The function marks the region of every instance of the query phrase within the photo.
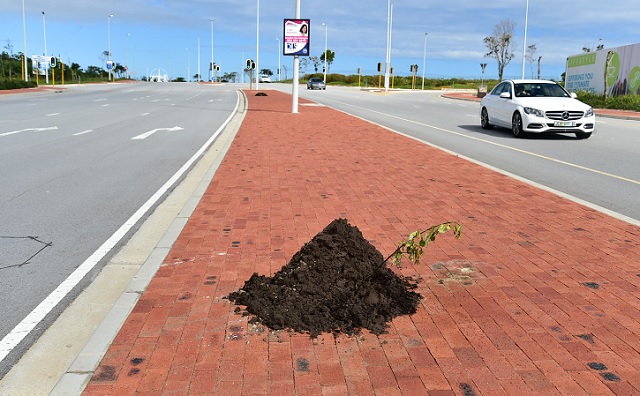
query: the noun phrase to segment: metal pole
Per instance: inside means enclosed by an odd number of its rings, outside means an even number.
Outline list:
[[[108,68],[109,74],[109,81],[113,80],[112,79],[112,72],[113,68],[111,62],[110,40],[110,20],[113,16],[113,14],[112,14],[108,16],[108,62],[108,66],[112,66]]]
[[[24,0],[22,0],[22,5],[23,27],[23,35],[24,57],[24,79],[25,81],[29,81],[28,74],[28,64],[27,55],[26,34],[26,26],[25,13]]]
[[[278,83],[280,80],[280,71],[281,67],[280,58],[280,47],[279,38],[276,38],[277,42],[278,42],[277,46],[278,58],[278,68],[277,72],[278,76]]]
[[[295,54],[294,58],[293,73],[292,96],[292,113],[298,113],[298,107],[299,85],[299,56]],[[300,0],[296,0],[295,11],[295,18],[298,19],[300,18]]]
[[[388,91],[389,87],[389,77],[391,57],[391,42],[392,20],[393,6],[390,0],[388,0],[388,18],[387,41],[387,46],[385,66],[385,76],[384,83],[385,91]]]
[[[526,3],[525,21],[524,38],[523,48],[522,67],[522,73],[521,78],[524,79],[525,73],[526,50],[527,33],[528,23],[528,16],[529,0],[527,0]]]
[[[47,58],[47,49],[46,32],[46,28],[45,13],[44,11],[42,12],[43,20],[44,42],[44,47],[45,67],[45,81],[48,85],[49,80],[48,79],[48,71],[49,61]]]
[[[211,60],[210,67],[211,79],[213,82],[214,71],[213,67],[214,61],[214,19],[210,19],[211,25]]]
[[[129,78],[128,65],[128,55],[129,41],[130,33],[127,33],[126,49],[125,62],[126,72],[126,76],[127,80]]]
[[[260,73],[259,64],[259,32],[260,10],[260,0],[257,0],[257,18],[256,39],[256,90],[260,89],[259,88],[259,77]]]
[[[198,48],[198,54],[197,58],[198,66],[198,84],[202,79],[201,72],[201,68],[200,49],[200,39],[198,36],[197,40]]]
[[[327,81],[326,77],[327,67],[327,53],[328,45],[327,47],[328,39],[328,34],[327,29],[328,31],[328,25],[324,23],[321,24],[325,26],[325,42],[324,61],[324,75],[323,80],[325,83],[325,85]]]
[[[189,48],[187,48],[188,58],[188,67],[187,82],[190,82],[190,72],[191,74],[190,65],[190,52]]]
[[[428,33],[425,33],[424,38],[424,46],[423,59],[422,78],[422,90],[424,90],[425,73],[426,63],[426,57],[427,39]]]

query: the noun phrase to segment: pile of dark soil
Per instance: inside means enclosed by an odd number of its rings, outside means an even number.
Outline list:
[[[418,293],[411,291],[415,285],[400,277],[387,267],[382,254],[365,239],[358,228],[350,225],[346,219],[337,219],[332,222],[294,255],[289,263],[272,277],[268,277],[254,273],[239,291],[231,293],[228,298],[237,304],[246,306],[246,311],[254,316],[252,323],[261,323],[273,330],[288,329],[316,336],[323,332],[354,334],[365,328],[375,334],[384,333],[390,320],[397,316],[415,313],[417,305],[421,297]]]

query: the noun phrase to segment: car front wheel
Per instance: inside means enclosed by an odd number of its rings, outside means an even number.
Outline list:
[[[522,118],[519,112],[515,112],[512,118],[512,131],[513,135],[517,138],[521,138],[525,137],[525,133],[523,130],[523,125]]]
[[[487,112],[486,108],[483,108],[481,114],[481,127],[486,130],[490,129],[493,127],[489,122],[488,112]]]

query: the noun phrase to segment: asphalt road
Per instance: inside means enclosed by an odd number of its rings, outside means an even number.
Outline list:
[[[0,96],[0,302],[0,378],[68,304],[96,275],[105,261],[121,246],[162,197],[173,188],[185,166],[230,116],[238,101],[237,87],[185,84],[141,83],[73,86],[61,93],[35,93]],[[53,300],[50,295],[61,285],[71,285],[70,290],[58,289]],[[78,277],[79,267],[88,268],[87,275]],[[47,297],[60,304],[42,303]],[[26,319],[45,315],[43,321]]]
[[[310,91],[301,86],[300,96],[371,121],[420,140],[490,166],[502,171],[576,198],[632,221],[640,224],[640,125],[638,121],[598,117],[596,131],[590,139],[578,140],[573,134],[559,135],[535,135],[526,139],[514,138],[510,130],[497,128],[487,131],[480,128],[479,103],[443,98],[438,91],[409,91],[386,93],[365,91],[353,88],[328,87],[326,91]],[[271,86],[291,93],[291,87],[276,84]]]

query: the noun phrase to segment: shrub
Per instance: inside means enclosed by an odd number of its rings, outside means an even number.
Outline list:
[[[636,111],[640,111],[640,95],[629,95],[610,97],[605,98],[604,95],[589,93],[580,90],[577,94],[579,100],[595,108],[614,109]]]
[[[22,80],[3,80],[5,81],[0,81],[0,90],[7,90],[27,88],[33,88],[37,86],[37,85],[34,81],[30,81],[26,82]]]

